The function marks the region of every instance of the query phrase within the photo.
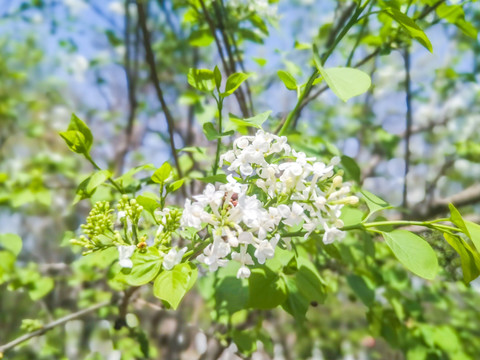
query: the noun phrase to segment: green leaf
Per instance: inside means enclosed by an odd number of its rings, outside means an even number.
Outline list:
[[[351,179],[359,183],[361,179],[360,180],[361,175],[361,171],[356,161],[352,158],[348,156],[342,154],[341,158],[341,162],[347,173],[350,179]]]
[[[287,292],[286,285],[283,279],[279,274],[271,271],[268,267],[264,266],[260,268],[253,269],[249,278],[248,277],[249,289],[249,296],[248,307],[259,309],[272,309],[283,303],[287,297]]]
[[[282,308],[293,316],[297,322],[301,323],[305,320],[305,316],[308,309],[310,303],[299,291],[295,279],[288,277],[286,280],[286,284],[288,291],[288,296],[286,300],[282,305]]]
[[[184,179],[180,179],[172,183],[167,186],[167,193],[171,193],[176,191],[177,190],[183,185],[184,181]]]
[[[369,208],[370,212],[367,217],[367,218],[374,213],[378,211],[391,208],[390,204],[373,194],[366,190],[362,190],[361,192],[363,196],[363,198],[366,203],[368,208]]]
[[[465,15],[463,10],[460,5],[447,5],[445,2],[436,7],[436,12],[439,17],[446,20],[450,23],[454,24],[466,35],[474,39],[478,38],[477,37],[477,30],[472,24],[465,21]]]
[[[153,215],[155,211],[160,205],[158,201],[158,197],[154,194],[149,192],[146,192],[141,195],[137,196],[136,199],[137,203],[140,205],[147,211]]]
[[[121,186],[126,187],[130,185],[132,183],[136,181],[133,177],[136,174],[141,171],[146,170],[155,170],[155,167],[151,164],[145,164],[133,168],[128,171],[122,175],[115,179],[115,181],[121,185]]]
[[[262,67],[266,65],[267,63],[267,59],[257,57],[253,57],[255,58],[252,58],[258,65]]]
[[[477,224],[467,220],[464,220],[464,223],[468,231],[469,238],[470,238],[475,246],[476,250],[480,252],[480,225]]]
[[[480,225],[467,220],[464,220],[459,211],[455,207],[451,202],[449,205],[450,212],[451,214],[450,219],[473,243],[478,252],[480,250]]]
[[[371,85],[371,80],[368,74],[360,70],[352,68],[342,67],[337,67],[325,69],[317,63],[317,67],[329,87],[335,94],[338,97],[345,102],[352,97],[360,95],[368,91]]]
[[[359,210],[359,209],[348,206],[344,206],[341,211],[341,215],[340,219],[344,222],[344,226],[348,226],[355,225],[361,223],[364,216],[364,215],[363,211]]]
[[[207,92],[212,92],[215,88],[215,78],[214,74],[211,70],[205,69],[196,69],[190,68],[188,72],[187,79],[189,84],[193,87],[200,91]]]
[[[81,132],[73,130],[67,130],[69,131],[60,132],[59,134],[65,141],[70,150],[76,153],[81,154],[88,154],[88,150],[85,143],[85,138],[83,134]]]
[[[133,286],[140,286],[148,283],[156,277],[160,270],[162,263],[162,259],[157,248],[153,247],[149,247],[144,251],[135,251],[131,259],[133,264],[131,271],[126,277],[126,281]]]
[[[210,141],[221,138],[221,137],[230,136],[234,134],[233,130],[225,132],[221,134],[220,135],[216,129],[215,128],[213,123],[208,122],[203,125],[203,130],[208,140]]]
[[[14,271],[15,267],[15,263],[16,257],[12,252],[8,251],[4,251],[0,250],[0,285],[4,282],[9,279],[9,274]]]
[[[204,47],[210,45],[214,40],[214,39],[209,29],[201,29],[192,32],[188,40],[190,45],[200,47]]]
[[[480,258],[479,253],[470,248],[470,247],[463,239],[458,236],[447,233],[444,233],[444,238],[455,251],[459,254],[460,258],[464,281],[465,283],[469,283],[475,279],[480,275]]]
[[[93,195],[97,188],[112,176],[111,172],[107,170],[100,170],[95,172],[91,175],[81,182],[77,188],[76,193],[77,194],[73,202],[74,204],[83,199],[89,198]]]
[[[88,152],[90,150],[93,143],[93,136],[90,129],[89,129],[88,125],[81,120],[74,114],[72,114],[71,118],[70,123],[67,130],[73,130],[78,131],[84,136],[85,140],[85,145]]]
[[[229,76],[226,83],[225,91],[221,95],[222,97],[226,97],[234,93],[237,88],[249,77],[249,75],[244,73],[234,73]]]
[[[229,118],[232,123],[236,125],[237,128],[248,127],[252,127],[261,129],[262,127],[261,125],[267,120],[269,116],[272,111],[268,111],[261,113],[249,118],[241,119],[232,114],[230,114]]]
[[[310,260],[303,256],[299,256],[297,259],[298,271],[295,275],[296,284],[299,291],[309,302],[315,301],[313,302],[323,303],[326,295],[325,290],[325,284],[321,276],[315,266]]]
[[[252,331],[249,331],[234,329],[232,333],[232,339],[237,346],[239,350],[242,354],[247,356],[254,352],[257,348],[257,342],[258,338],[256,333]]]
[[[450,219],[465,235],[471,239],[471,237],[468,229],[463,218],[462,217],[460,213],[455,207],[454,205],[450,203],[449,205],[449,209],[451,214]]]
[[[219,90],[221,85],[222,77],[221,73],[218,67],[216,65],[213,72],[214,74],[214,78],[216,87],[219,92]]]
[[[415,39],[428,50],[433,53],[432,45],[430,41],[422,29],[409,17],[405,14],[398,10],[393,8],[388,8],[383,10],[386,14],[393,18],[398,24],[404,28],[411,37]]]
[[[420,277],[431,280],[435,277],[438,271],[438,262],[437,257],[434,251],[431,247],[425,240],[411,232],[403,230],[395,230],[389,233],[381,232],[387,244],[400,262],[408,269]]]
[[[166,181],[170,176],[172,172],[172,168],[170,164],[168,162],[164,162],[162,166],[155,171],[151,178],[153,182],[160,184],[164,184]]]
[[[298,85],[294,77],[289,73],[283,70],[279,70],[278,72],[277,70],[277,74],[282,81],[288,90],[297,90]]]
[[[363,302],[365,306],[370,307],[373,305],[375,298],[375,292],[373,288],[368,284],[364,277],[352,274],[347,276],[347,281],[349,285],[354,292],[357,297]]]
[[[154,295],[162,300],[166,301],[173,309],[176,309],[185,295],[194,285],[198,275],[198,271],[195,265],[189,262],[187,263],[181,263],[177,265],[171,270],[166,270],[162,271],[155,281],[153,289]]]
[[[30,284],[32,285],[31,289],[29,287],[28,293],[30,297],[33,301],[36,301],[47,295],[54,287],[54,282],[52,278],[47,277],[43,277]]]
[[[16,257],[19,254],[22,248],[22,239],[18,235],[10,233],[5,233],[7,234],[0,234],[0,246],[14,254]]]
[[[73,113],[67,130],[59,133],[61,137],[65,140],[70,150],[76,153],[83,154],[87,155],[89,152],[93,143],[93,136],[88,126]]]

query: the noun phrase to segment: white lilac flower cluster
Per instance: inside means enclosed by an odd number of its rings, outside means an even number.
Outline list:
[[[334,167],[340,160],[336,157],[327,165],[290,148],[285,137],[281,137],[259,130],[255,136],[243,136],[234,141],[233,149],[220,156],[221,165],[226,164],[231,174],[227,176],[228,182],[216,188],[213,184],[208,184],[203,193],[193,197],[195,201],[186,201],[181,221],[182,227],[191,227],[201,231],[206,227],[213,240],[198,258],[213,271],[227,264],[230,258],[242,264],[236,276],[244,279],[250,276],[250,270],[246,265],[255,265],[248,248],[254,250],[253,254],[260,265],[274,256],[276,247],[281,238],[287,249],[291,243],[287,233],[293,228],[302,228],[306,238],[315,230],[323,230],[323,243],[328,244],[343,238],[344,234],[339,228],[343,227],[343,222],[339,219],[343,205],[357,203],[359,198],[349,195],[351,186],[343,183],[342,177],[334,174]]]

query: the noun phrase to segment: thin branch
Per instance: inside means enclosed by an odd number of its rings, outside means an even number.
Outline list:
[[[475,184],[454,195],[444,198],[433,201],[429,204],[425,204],[424,202],[418,204],[413,210],[409,218],[422,219],[427,219],[448,211],[448,205],[451,203],[457,207],[461,207],[476,204],[480,202],[480,184]]]
[[[105,301],[96,304],[90,307],[68,315],[54,321],[44,326],[40,329],[34,331],[21,336],[14,340],[4,345],[0,346],[0,357],[7,351],[24,342],[25,342],[34,337],[40,336],[44,334],[52,329],[56,327],[64,324],[72,320],[77,319],[95,311],[101,308],[110,304],[110,301]]]
[[[302,103],[295,110],[295,123],[297,123],[299,117],[302,111],[309,103],[315,99],[325,91],[328,87],[323,87],[311,95],[309,94],[313,88],[309,89],[304,99],[302,99]],[[424,18],[436,9],[436,8],[446,1],[444,0],[440,0],[432,6],[426,6],[423,10],[415,20],[420,20]],[[381,50],[380,46],[371,53],[366,56],[361,60],[354,65],[355,69],[361,66],[379,54]],[[394,42],[397,39],[391,39],[390,43]],[[353,54],[350,55],[353,57]]]
[[[227,77],[235,72],[235,66],[234,59],[229,56],[228,61],[230,63],[227,63],[227,58],[226,58],[219,38],[216,31],[216,26],[213,20],[210,15],[206,6],[204,0],[199,0],[205,19],[210,29],[211,34],[214,38],[222,63],[224,69]],[[236,91],[234,94],[236,98],[243,116],[248,118],[248,109],[246,105],[245,100],[241,91]],[[225,41],[225,46],[227,53],[231,54],[231,50]],[[229,67],[232,65],[233,60],[233,67]],[[199,10],[195,8],[198,11]]]
[[[121,174],[123,171],[126,155],[130,149],[132,138],[133,128],[138,102],[137,104],[136,92],[137,72],[133,69],[132,64],[131,33],[130,35],[131,25],[131,15],[129,9],[130,0],[125,0],[124,6],[125,8],[125,23],[124,36],[125,46],[124,67],[127,87],[128,99],[128,108],[127,125],[125,129],[125,142],[122,147],[117,156],[117,173]],[[138,38],[136,38],[135,44],[138,42]]]
[[[167,122],[167,126],[170,139],[170,146],[179,178],[183,177],[179,162],[174,140],[174,119],[168,107],[164,97],[163,92],[160,86],[159,78],[156,69],[155,57],[151,46],[150,33],[147,27],[147,15],[146,15],[142,0],[138,0],[136,1],[138,12],[138,17],[143,36],[143,43],[145,51],[146,60],[150,70],[150,77],[155,89],[158,99],[160,102]],[[184,187],[181,187],[183,194],[186,195]]]
[[[410,144],[412,125],[412,109],[411,105],[412,97],[411,87],[410,64],[410,54],[408,46],[404,49],[405,76],[405,83],[406,105],[406,128],[405,139],[404,158],[405,166],[403,188],[402,207],[407,208],[408,183],[407,178],[410,166]]]
[[[131,287],[124,291],[122,300],[119,306],[119,314],[114,326],[115,330],[118,330],[125,326],[126,326],[126,317],[128,309],[128,306],[133,295],[140,287]]]

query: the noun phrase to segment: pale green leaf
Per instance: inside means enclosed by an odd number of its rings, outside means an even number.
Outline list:
[[[291,74],[286,71],[282,70],[278,70],[277,73],[279,77],[282,81],[288,90],[297,90],[298,85],[295,79]]]
[[[215,88],[215,77],[214,73],[210,70],[206,69],[198,69],[190,68],[187,77],[188,82],[190,85],[198,90],[205,92],[212,92]]]
[[[170,164],[166,161],[162,166],[155,171],[151,178],[153,182],[160,184],[164,184],[166,181],[170,176],[172,172],[172,168]]]
[[[249,77],[249,75],[244,73],[234,73],[229,76],[226,83],[225,91],[221,95],[222,97],[226,97],[234,93],[237,88]]]
[[[157,248],[153,247],[149,247],[144,251],[136,251],[131,258],[133,265],[130,273],[126,276],[126,280],[130,285],[134,286],[138,286],[146,284],[151,281],[156,277],[160,270],[162,263],[162,259]]]
[[[0,247],[4,248],[12,253],[16,256],[19,254],[22,248],[22,239],[18,235],[10,233],[5,233],[7,234],[0,234]]]
[[[173,309],[176,309],[185,295],[194,285],[198,275],[198,271],[195,265],[191,263],[180,263],[171,270],[166,270],[162,271],[155,281],[153,289],[154,295],[162,300],[166,301]]]
[[[403,230],[397,230],[390,232],[381,232],[386,242],[398,260],[409,270],[420,277],[431,280],[435,277],[438,271],[438,262],[437,257],[433,249],[425,240],[411,232]]]
[[[393,8],[388,8],[383,10],[387,14],[395,20],[399,25],[403,27],[410,36],[415,39],[428,50],[431,52],[433,51],[431,42],[430,41],[422,29],[409,17],[405,14],[398,10]]]

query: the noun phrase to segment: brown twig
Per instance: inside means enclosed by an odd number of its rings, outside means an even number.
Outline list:
[[[51,330],[56,327],[64,324],[72,320],[77,319],[95,311],[101,308],[110,304],[110,301],[103,301],[92,306],[88,308],[81,310],[58,319],[44,326],[40,329],[34,331],[21,336],[14,340],[6,344],[0,346],[0,357],[7,351],[24,342],[25,342],[34,337],[40,336]]]
[[[150,33],[147,27],[147,17],[142,0],[136,0],[138,12],[138,17],[143,36],[143,42],[146,60],[149,67],[151,81],[153,84],[159,101],[160,101],[167,123],[167,127],[170,139],[170,146],[179,178],[183,177],[175,145],[174,136],[174,119],[168,107],[164,97],[163,92],[160,86],[159,78],[156,69],[155,57],[151,46]],[[183,194],[186,195],[184,187],[181,187]]]

